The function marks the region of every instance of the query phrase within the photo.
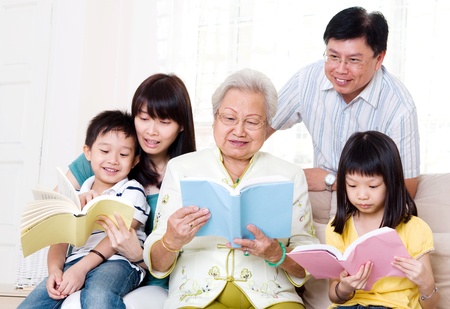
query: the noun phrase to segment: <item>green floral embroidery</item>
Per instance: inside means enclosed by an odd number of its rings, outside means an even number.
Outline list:
[[[267,298],[278,298],[278,295],[281,291],[281,286],[275,278],[274,280],[270,280],[262,283],[259,288],[258,286],[254,280],[250,280],[248,281],[248,285],[251,289],[252,290],[260,294],[260,296]]]
[[[208,272],[208,275],[212,276],[213,278],[221,276],[220,275],[220,271],[218,267],[217,266],[213,266]]]
[[[183,292],[180,297],[180,301],[184,301],[184,302],[188,303],[194,298],[204,293],[207,293],[211,291],[211,284],[215,279],[207,279],[202,285],[199,281],[190,279],[187,273],[186,266],[182,266],[181,272],[183,276],[183,283],[179,286],[179,290]],[[219,272],[218,267],[212,267],[208,273],[211,276],[218,276]]]
[[[251,271],[246,268],[244,268],[241,272],[240,277],[241,279],[248,280],[252,277],[252,275]]]
[[[169,201],[169,195],[167,194],[163,197],[162,202],[163,206],[164,205],[168,203]]]

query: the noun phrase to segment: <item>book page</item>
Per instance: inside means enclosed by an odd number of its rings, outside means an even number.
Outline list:
[[[259,228],[266,236],[273,238],[289,238],[291,234],[293,196],[293,182],[276,182],[274,183],[261,183],[244,187],[241,192],[241,219],[240,238],[253,239],[255,238],[246,228],[248,224],[252,224]]]
[[[187,178],[180,181],[183,206],[197,205],[202,208],[208,208],[212,216],[208,221],[198,232],[196,236],[207,236],[211,235],[224,237],[235,246],[232,242],[234,238],[241,238],[254,239],[254,236],[247,230],[247,226],[250,222],[261,229],[268,237],[277,238],[288,238],[291,234],[293,191],[293,182],[265,183],[255,184],[242,190],[241,194],[232,193],[221,184],[207,180],[189,179]]]
[[[81,209],[81,203],[77,192],[73,186],[60,168],[57,168],[58,192],[70,199],[77,207],[80,211]]]
[[[338,260],[342,260],[343,258],[343,254],[335,247],[327,244],[323,244],[319,243],[320,244],[311,244],[298,246],[293,249],[292,252],[311,251],[327,251],[331,254],[335,256]]]
[[[21,231],[26,230],[44,220],[50,217],[60,214],[64,213],[68,213],[74,215],[78,214],[78,210],[71,201],[55,200],[39,200],[30,203],[26,205],[21,219]]]
[[[189,178],[180,181],[180,185],[181,189],[183,206],[188,206],[195,205],[201,208],[208,208],[211,213],[211,219],[197,232],[197,236],[210,236],[208,235],[220,236],[230,240],[232,234],[233,224],[239,227],[239,217],[233,219],[233,215],[231,211],[232,207],[238,207],[236,203],[238,203],[236,195],[233,202],[233,200],[229,190],[224,186],[216,181],[212,182],[208,180],[194,179]]]
[[[44,188],[40,188],[38,187],[32,189],[33,198],[37,201],[40,200],[60,200],[73,204],[73,201],[66,196],[61,194],[58,192]],[[73,208],[78,209],[75,204]]]
[[[365,289],[371,289],[374,282],[383,277],[390,276],[401,277],[405,277],[404,273],[391,265],[395,255],[396,256],[410,257],[410,256],[399,236],[395,230],[387,227],[383,227],[370,233],[365,240],[356,244],[350,254],[349,253],[346,260],[342,263],[346,270],[351,274],[355,274],[359,269],[359,267],[368,261],[372,261],[373,265],[371,273]]]
[[[366,285],[365,290],[370,290],[375,282],[381,278],[389,276],[405,277],[404,273],[390,265],[395,256],[399,256],[410,257],[403,243],[395,230],[387,227],[383,227],[366,234],[356,240],[347,248],[345,252],[339,260],[334,257],[342,255],[339,252],[329,253],[337,249],[325,244],[298,246],[288,255],[309,272],[317,279],[328,278],[338,278],[340,273],[344,269],[351,275],[356,274],[362,265],[369,261],[373,262],[372,270]]]
[[[359,245],[364,242],[373,237],[375,237],[378,235],[382,235],[387,233],[393,235],[392,233],[396,234],[398,238],[398,236],[395,230],[392,229],[388,227],[383,227],[374,230],[363,235],[359,237],[346,248],[343,254],[343,260],[348,258],[349,254]],[[393,237],[391,236],[382,236],[385,237]]]
[[[253,186],[257,184],[278,183],[291,182],[290,180],[283,176],[279,175],[272,175],[270,176],[258,177],[247,180],[245,179],[238,184],[234,190],[238,192],[242,191],[244,188]]]

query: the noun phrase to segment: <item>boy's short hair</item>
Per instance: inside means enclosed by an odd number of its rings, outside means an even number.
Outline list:
[[[103,135],[111,131],[122,132],[124,133],[126,137],[132,137],[135,145],[134,149],[134,153],[136,156],[139,152],[139,147],[137,139],[136,132],[134,124],[134,120],[130,114],[124,111],[116,110],[107,110],[100,113],[93,118],[91,120],[87,129],[85,141],[85,145],[91,148],[98,136]]]

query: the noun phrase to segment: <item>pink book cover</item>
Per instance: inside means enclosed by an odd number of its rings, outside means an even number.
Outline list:
[[[364,290],[370,290],[375,282],[381,278],[391,276],[406,277],[401,271],[393,267],[391,264],[395,256],[409,257],[410,256],[396,231],[388,227],[384,227],[368,233],[360,237],[347,248],[344,253],[339,252],[336,248],[325,244],[318,244],[298,246],[292,251],[288,255],[317,279],[332,278],[339,278],[339,274],[345,269],[351,275],[356,273],[363,264],[370,260],[373,264],[372,270],[368,281]]]

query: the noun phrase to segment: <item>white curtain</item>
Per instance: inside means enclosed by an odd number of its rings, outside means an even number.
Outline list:
[[[199,149],[212,144],[210,99],[215,87],[230,73],[245,66],[262,71],[270,77],[278,89],[302,66],[320,59],[325,47],[322,36],[327,23],[334,14],[347,7],[358,5],[370,11],[377,10],[382,12],[388,21],[390,28],[387,56],[384,65],[406,85],[414,97],[419,113],[421,140],[421,173],[450,171],[450,143],[442,142],[441,137],[450,135],[450,101],[444,93],[450,65],[446,58],[449,42],[447,35],[450,28],[450,2],[442,0],[428,1],[387,0],[374,2],[370,0],[352,1],[240,0],[221,1],[201,0],[188,1],[177,0],[158,0],[157,9],[158,38],[157,42],[159,70],[178,74],[186,83],[193,101]],[[302,124],[293,129],[278,133],[267,142],[264,149],[305,167],[312,166],[312,148],[309,135]]]

